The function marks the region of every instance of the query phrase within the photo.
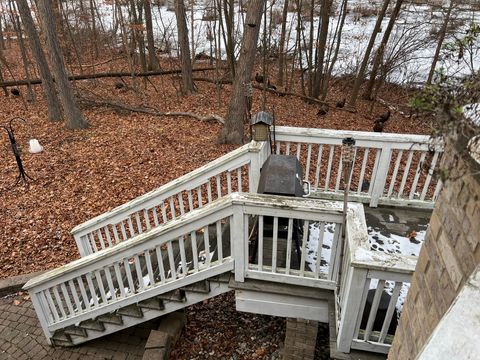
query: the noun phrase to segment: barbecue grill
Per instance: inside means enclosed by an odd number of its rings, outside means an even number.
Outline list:
[[[261,170],[259,184],[257,192],[261,194],[279,195],[284,196],[301,197],[308,196],[310,188],[308,182],[303,181],[303,172],[302,167],[296,156],[271,154],[266,160]],[[294,241],[299,265],[301,257],[300,242],[303,235],[303,221],[298,219],[294,219],[293,224],[292,238]],[[278,227],[278,238],[286,238],[288,230],[288,219],[284,218],[279,218]],[[264,216],[264,237],[271,237],[273,232],[273,218]],[[253,262],[256,258],[257,247],[257,240],[255,240],[253,252]],[[304,191],[303,184],[307,184],[307,192]]]

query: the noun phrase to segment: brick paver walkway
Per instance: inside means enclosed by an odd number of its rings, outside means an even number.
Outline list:
[[[0,298],[0,360],[20,360],[63,359],[67,360],[84,359],[107,360],[105,359],[125,360],[142,359],[145,344],[151,329],[156,329],[158,323],[154,321],[139,325],[86,343],[75,347],[52,347],[47,344],[46,339],[40,326],[31,302],[22,300],[20,305],[13,305],[14,297],[9,297]]]

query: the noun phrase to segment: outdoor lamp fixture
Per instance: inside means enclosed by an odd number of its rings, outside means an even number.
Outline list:
[[[12,186],[16,186],[22,179],[24,183],[27,183],[29,179],[34,181],[34,179],[28,175],[25,171],[21,157],[21,153],[16,140],[15,135],[15,131],[13,127],[13,122],[16,120],[21,120],[24,122],[26,121],[22,118],[17,117],[10,120],[8,127],[6,126],[1,126],[7,132],[11,146],[12,151],[15,157],[15,158],[19,172],[15,184]],[[30,139],[30,152],[34,153],[41,152],[43,148],[36,139]]]
[[[273,123],[273,116],[266,112],[262,111],[253,116],[251,120],[251,124],[253,136],[253,140],[258,141],[269,141],[269,131],[270,127]]]

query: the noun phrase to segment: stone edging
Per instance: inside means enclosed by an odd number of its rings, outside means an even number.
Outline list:
[[[24,284],[33,278],[45,272],[46,271],[39,271],[32,273],[19,275],[3,279],[0,279],[0,297],[1,297],[20,291]]]

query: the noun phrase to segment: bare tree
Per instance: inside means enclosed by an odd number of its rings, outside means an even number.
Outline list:
[[[192,73],[192,67],[189,43],[188,35],[188,31],[186,21],[186,15],[185,8],[183,0],[175,0],[175,13],[177,22],[178,38],[178,43],[180,51],[180,55],[182,72],[182,78],[181,91],[183,95],[187,95],[195,92]]]
[[[88,125],[75,101],[73,90],[69,82],[64,62],[59,43],[55,26],[55,18],[52,7],[51,0],[38,0],[39,17],[42,23],[47,45],[48,52],[50,57],[58,91],[64,114],[66,121],[66,126],[71,129],[86,128]]]
[[[317,53],[315,77],[313,90],[312,97],[318,97],[323,86],[324,76],[324,66],[326,45],[328,36],[329,17],[332,0],[323,0],[322,3],[320,18],[321,16],[320,32],[318,42],[318,49]]]
[[[349,106],[355,107],[360,87],[364,79],[366,68],[367,70],[368,61],[375,42],[376,37],[380,30],[382,21],[384,17],[389,4],[391,0],[384,0],[382,8],[378,15],[377,20],[372,33],[363,59],[357,74],[350,98],[348,102]]]
[[[159,63],[155,53],[154,41],[152,20],[151,5],[150,0],[144,0],[145,21],[146,25],[147,49],[148,47],[148,70],[155,70],[159,69]]]
[[[397,0],[394,8],[391,14],[387,27],[385,31],[378,49],[375,55],[369,80],[362,98],[370,100],[372,99],[372,94],[378,70],[381,64],[388,41],[395,23],[399,15],[401,8],[403,4],[403,0]]]
[[[455,4],[455,0],[451,0],[445,16],[444,21],[441,28],[439,33],[438,40],[434,56],[432,62],[428,77],[426,83],[429,86],[432,82],[433,76],[435,71],[436,65],[439,59],[440,52],[443,45],[451,15],[452,10]]]
[[[287,18],[288,14],[288,10],[289,0],[284,0],[282,15],[281,33],[280,34],[279,46],[278,69],[277,82],[279,86],[283,86],[284,76],[285,57],[286,57],[285,51],[286,29]]]
[[[41,80],[42,80],[44,96],[47,104],[48,112],[49,121],[58,121],[62,120],[62,115],[52,75],[49,68],[45,55],[41,46],[39,37],[28,5],[27,0],[16,0],[16,2],[23,25],[27,34],[31,50],[37,64]]]
[[[228,108],[225,124],[220,133],[219,137],[219,141],[223,143],[228,143],[241,144],[243,141],[243,120],[246,109],[245,91],[245,87],[250,81],[254,63],[256,49],[263,11],[264,10],[265,0],[250,0],[248,4],[244,29],[243,38],[238,64],[236,68],[236,75],[233,84],[233,89]]]

